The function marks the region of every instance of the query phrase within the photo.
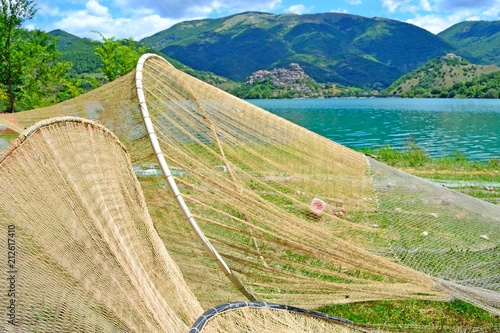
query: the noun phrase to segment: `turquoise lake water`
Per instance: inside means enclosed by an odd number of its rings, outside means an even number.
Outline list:
[[[377,148],[388,145],[396,149],[402,149],[411,141],[426,150],[432,157],[445,156],[455,152],[463,153],[471,160],[486,160],[500,157],[500,100],[454,99],[409,99],[387,98],[339,98],[335,99],[254,100],[247,101],[341,144],[354,148],[364,147]]]

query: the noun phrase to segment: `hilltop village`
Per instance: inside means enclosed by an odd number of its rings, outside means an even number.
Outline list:
[[[303,70],[298,63],[290,63],[288,68],[276,68],[272,70],[259,70],[253,73],[247,81],[246,84],[249,85],[253,85],[257,81],[263,81],[268,79],[276,86],[285,86],[294,82],[302,82],[309,78],[309,77]]]
[[[275,68],[271,70],[259,70],[251,74],[245,84],[249,92],[252,92],[260,98],[264,95],[268,95],[270,93],[275,97],[280,95],[288,97],[300,98],[305,97],[323,97],[322,89],[323,87],[317,83],[308,75],[303,70],[298,63],[290,63],[287,68]]]

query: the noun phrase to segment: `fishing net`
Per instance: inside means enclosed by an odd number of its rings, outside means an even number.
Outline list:
[[[243,307],[234,305],[219,306],[216,311],[208,311],[196,320],[202,312],[200,305],[186,284],[177,266],[166,251],[150,219],[142,192],[125,149],[110,131],[90,121],[79,118],[63,117],[46,120],[36,124],[17,139],[0,157],[0,181],[3,190],[0,202],[1,243],[6,245],[5,268],[0,303],[3,309],[0,324],[1,332],[187,332],[194,322],[190,332],[363,332],[361,328],[344,320],[301,309],[272,304],[246,304],[254,311],[242,311]]]
[[[241,299],[240,289],[248,298],[312,309],[325,304],[387,299],[449,299],[450,295],[474,303],[498,315],[500,294],[499,207],[465,196],[396,170],[331,141],[217,89],[177,70],[160,57],[148,56],[143,58],[137,70],[93,92],[48,108],[0,116],[0,125],[18,132],[47,117],[69,115],[95,119],[118,136],[129,152],[154,224],[169,253],[181,270],[187,284],[204,309],[229,301]],[[143,119],[146,110],[146,120],[155,132],[146,130]],[[154,152],[149,138],[159,141]],[[156,161],[163,158],[168,170]],[[162,168],[168,178],[161,176]]]
[[[186,331],[203,310],[187,286],[175,262],[170,258],[149,217],[142,192],[124,148],[110,132],[103,127],[79,118],[48,120],[30,129],[13,143],[0,157],[0,182],[2,189],[0,200],[1,243],[3,247],[2,291],[0,295],[2,332],[179,332]]]
[[[378,209],[375,214],[368,213],[362,218],[366,221],[378,221],[379,225],[387,234],[392,235],[391,240],[384,249],[372,249],[377,253],[395,260],[406,266],[411,267],[429,276],[434,277],[440,289],[445,290],[456,298],[468,301],[498,315],[500,310],[500,207],[484,201],[467,196],[392,168],[374,160],[370,160],[373,183],[377,190]]]

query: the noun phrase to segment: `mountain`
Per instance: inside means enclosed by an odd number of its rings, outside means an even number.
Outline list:
[[[86,38],[81,38],[71,34],[62,30],[55,30],[48,33],[58,38],[57,44],[58,50],[61,54],[60,61],[69,61],[73,63],[73,66],[70,73],[72,75],[86,73],[97,73],[102,65],[100,58],[94,53],[93,47],[99,43],[99,42]]]
[[[242,83],[256,70],[285,67],[292,63],[298,63],[308,75],[318,82],[332,82],[344,85],[375,88],[386,87],[402,75],[422,65],[431,59],[453,51],[454,48],[432,33],[410,24],[383,18],[369,18],[347,14],[331,13],[304,15],[278,15],[256,12],[248,12],[217,19],[207,19],[182,22],[152,36],[145,38],[141,42],[197,70],[209,71]]]
[[[394,82],[390,87],[383,91],[384,94],[396,96],[425,97],[451,97],[456,96],[456,91],[461,88],[460,95],[465,95],[470,93],[467,88],[473,87],[475,93],[482,89],[484,90],[484,96],[480,94],[471,97],[484,97],[490,88],[484,81],[488,81],[486,78],[491,74],[500,73],[500,67],[493,65],[476,65],[461,57],[454,54],[447,54],[446,56],[435,58],[419,68],[403,76]],[[450,92],[454,92],[453,96],[450,96]]]
[[[70,75],[100,73],[102,62],[98,56],[94,52],[93,47],[102,43],[102,42],[76,36],[62,30],[55,30],[48,33],[58,38],[57,44],[58,50],[61,54],[60,61],[71,61],[73,65]],[[231,88],[237,84],[225,78],[206,71],[196,71],[189,67],[150,48],[148,52],[153,53],[157,53],[165,58],[175,67],[201,80],[223,89]]]
[[[437,35],[455,48],[457,53],[479,64],[491,64],[500,65],[500,21],[466,21],[454,25]]]

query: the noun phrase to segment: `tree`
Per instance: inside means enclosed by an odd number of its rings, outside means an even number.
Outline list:
[[[14,54],[15,42],[14,38],[16,30],[20,28],[21,24],[25,21],[33,18],[37,10],[33,0],[0,0],[0,60],[0,78],[2,85],[6,85],[6,91],[9,101],[8,112],[14,112],[15,99],[14,92],[14,86],[16,78],[19,74],[20,70],[20,66],[14,62]]]
[[[499,91],[497,89],[491,88],[489,88],[485,96],[487,98],[498,99],[499,97]]]
[[[39,30],[30,31],[21,27],[23,22],[34,17],[37,10],[33,0],[0,0],[0,105],[5,107],[8,112],[46,106],[60,101],[60,92],[65,89],[67,73],[71,66],[71,62],[58,62],[60,54],[57,50],[57,38]]]
[[[148,48],[145,46],[140,46],[138,47],[132,38],[126,40],[118,41],[113,37],[108,38],[96,31],[92,31],[99,35],[104,43],[94,46],[94,51],[101,59],[103,63],[102,71],[108,80],[109,81],[113,81],[118,77],[129,73],[135,66],[141,55],[147,52]]]
[[[59,95],[63,89],[68,88],[67,74],[72,65],[70,62],[59,62],[60,53],[57,50],[57,39],[49,34],[39,30],[29,31],[22,29],[18,31],[21,35],[16,54],[21,58],[15,59],[17,63],[22,63],[19,81],[15,93],[18,100],[17,106],[21,109],[30,109],[47,106],[59,102],[61,99]],[[22,61],[25,59],[29,59],[29,61]]]

